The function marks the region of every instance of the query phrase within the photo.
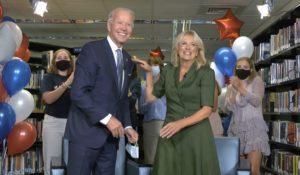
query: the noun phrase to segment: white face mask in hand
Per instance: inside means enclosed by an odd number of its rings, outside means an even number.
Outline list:
[[[160,72],[160,70],[159,66],[152,66],[152,73],[155,78]]]
[[[138,147],[137,143],[133,145],[129,143],[126,144],[126,149],[128,153],[129,153],[132,158],[137,159],[139,158],[139,145]]]

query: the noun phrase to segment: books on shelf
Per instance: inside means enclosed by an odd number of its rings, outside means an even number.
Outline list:
[[[300,123],[292,122],[293,121],[280,120],[276,120],[278,121],[273,121],[269,122],[269,132],[271,140],[276,142],[281,143],[292,145],[300,148]]]
[[[288,81],[293,80],[297,78],[300,78],[300,55],[298,55],[294,58],[296,59],[285,59],[281,61],[283,62],[274,63],[270,63],[272,64],[268,67],[263,68],[259,70],[259,72],[266,85],[282,83]]]
[[[263,156],[263,160],[262,162],[263,166],[268,167],[277,174],[297,175],[299,175],[300,173],[300,155],[281,149],[273,149],[270,156]]]
[[[279,112],[283,113],[292,112],[300,112],[300,89],[294,89],[290,90],[281,92],[266,92],[263,100],[264,112]]]
[[[39,69],[41,70],[38,70],[34,72],[31,73],[31,75],[30,80],[28,84],[25,88],[30,89],[39,89],[41,86],[42,80],[45,73],[45,70],[43,69]]]
[[[262,42],[258,44],[259,45],[255,47],[254,57],[256,57],[254,59],[256,63],[260,61],[262,61],[287,49],[296,44],[300,43],[300,18],[295,18],[295,23],[291,25],[284,28],[279,29],[277,34],[270,34],[269,42]]]

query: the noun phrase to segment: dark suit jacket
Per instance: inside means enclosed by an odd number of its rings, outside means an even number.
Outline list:
[[[106,126],[98,122],[109,114],[109,113],[116,117],[120,120],[124,127],[131,125],[130,118],[128,94],[129,80],[130,82],[133,63],[131,60],[131,56],[123,49],[124,72],[124,81],[121,95],[119,93],[117,87],[117,73],[116,66],[113,54],[108,42],[106,38],[99,41],[95,41],[88,43],[83,47],[76,64],[74,79],[71,90],[71,95],[72,103],[69,114],[65,132],[66,138],[75,143],[75,142],[89,147],[96,148],[101,147],[107,140],[110,133]]]

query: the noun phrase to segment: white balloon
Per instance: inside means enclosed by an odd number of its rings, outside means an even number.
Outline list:
[[[211,62],[210,67],[214,70],[215,74],[215,78],[217,82],[220,87],[224,87],[225,83],[224,76],[222,73],[217,67],[215,63],[216,62]]]
[[[228,111],[225,106],[225,100],[227,89],[227,87],[223,87],[221,90],[221,94],[219,95],[218,102],[218,106],[221,111],[227,113]]]
[[[239,37],[233,42],[232,49],[235,54],[236,54],[238,60],[239,59],[243,57],[246,57],[251,58],[252,55],[254,50],[254,46],[252,40],[249,38],[245,36],[240,36],[242,37]]]
[[[6,25],[8,25],[11,30],[10,32],[11,32],[14,40],[16,44],[17,48],[19,48],[21,44],[22,40],[23,37],[22,32],[20,28],[16,23],[9,21],[4,21],[6,22],[2,22]]]
[[[34,100],[34,99],[31,93],[26,90],[22,89],[22,90],[18,92],[9,99],[8,102],[12,107],[16,115],[16,123],[20,122],[24,120],[29,117],[33,110],[35,105]]]
[[[0,64],[3,64],[10,60],[14,54],[17,48],[17,45],[14,39],[13,38],[13,34],[10,30],[12,29],[4,22],[2,23],[0,23]]]

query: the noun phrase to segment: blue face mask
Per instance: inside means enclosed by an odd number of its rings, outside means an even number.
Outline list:
[[[159,66],[152,66],[152,73],[155,78],[160,72],[160,70]]]

